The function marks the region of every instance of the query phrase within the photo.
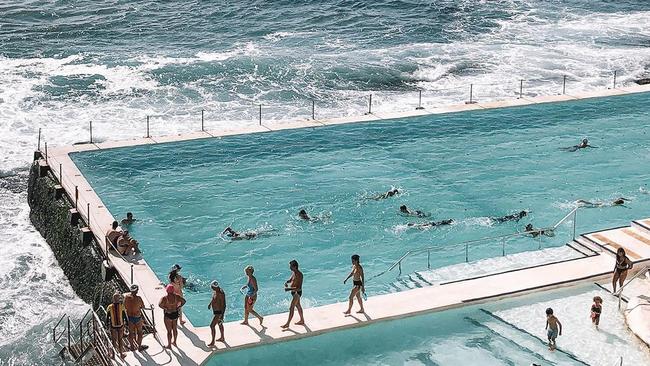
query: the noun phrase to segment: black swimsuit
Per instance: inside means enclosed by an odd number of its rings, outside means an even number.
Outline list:
[[[620,263],[617,258],[617,261],[616,259],[615,272],[620,275],[621,274],[629,269],[629,267],[627,263],[628,262],[627,258],[623,258],[625,259],[621,262]]]
[[[297,292],[298,296],[302,296],[302,290],[297,290],[299,291],[291,291],[291,294],[292,296],[296,294]]]
[[[179,318],[179,312],[177,309],[176,311],[170,312],[166,312],[164,313],[164,317],[171,320],[175,320]]]
[[[363,286],[363,285],[362,281],[353,280],[353,285],[357,287],[359,287]]]

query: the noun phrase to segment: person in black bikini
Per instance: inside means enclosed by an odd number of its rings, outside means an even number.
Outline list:
[[[285,281],[285,291],[290,291],[292,298],[290,305],[288,319],[286,323],[281,327],[285,329],[288,328],[293,317],[294,313],[294,308],[296,308],[300,317],[299,321],[294,324],[299,325],[305,325],[303,314],[303,310],[300,301],[302,294],[303,273],[299,269],[299,265],[296,260],[292,260],[289,264],[292,274],[289,280]]]
[[[349,305],[348,309],[343,314],[349,315],[351,311],[353,305],[353,301],[355,297],[356,297],[360,306],[358,313],[363,313],[365,312],[361,295],[363,293],[365,293],[365,287],[364,285],[365,281],[363,269],[360,263],[360,256],[356,254],[351,256],[352,265],[352,269],[350,273],[343,281],[344,285],[351,276],[353,279],[353,287],[350,293],[349,298]]]
[[[162,297],[159,303],[159,307],[163,309],[164,313],[164,321],[167,332],[167,336],[168,344],[165,348],[171,349],[172,345],[176,346],[177,335],[178,335],[177,325],[181,307],[186,303],[185,299],[175,293],[175,289],[173,285],[170,284],[166,286],[166,296]]]
[[[212,281],[211,286],[213,293],[211,301],[208,305],[208,309],[212,309],[213,313],[213,318],[210,325],[211,333],[212,336],[211,341],[208,345],[210,347],[214,346],[215,342],[216,333],[215,327],[218,325],[220,332],[220,338],[216,340],[218,342],[225,342],[224,335],[224,328],[223,323],[226,306],[226,300],[224,292],[219,286],[219,283],[216,281]]]
[[[633,267],[631,260],[627,257],[624,248],[618,248],[616,255],[616,260],[613,277],[612,283],[613,287],[613,293],[616,293],[617,285],[617,281],[619,284],[619,286],[623,286],[625,279],[626,279],[628,270]]]

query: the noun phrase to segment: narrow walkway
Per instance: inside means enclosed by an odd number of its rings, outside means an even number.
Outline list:
[[[650,260],[650,234],[637,226],[630,227],[594,233],[581,237],[603,251],[600,254],[575,260],[512,271],[489,276],[371,297],[366,303],[367,314],[348,316],[342,314],[347,304],[340,303],[305,309],[306,326],[293,326],[287,331],[280,327],[286,320],[287,314],[268,315],[265,319],[265,328],[260,327],[254,319],[250,328],[234,322],[225,324],[227,342],[214,349],[206,347],[211,334],[208,327],[194,327],[189,320],[185,326],[179,328],[178,348],[166,352],[154,336],[146,336],[145,343],[151,348],[145,353],[128,353],[125,365],[201,365],[215,352],[254,346],[320,334],[326,332],[368,324],[375,321],[394,319],[453,308],[546,289],[572,285],[581,281],[591,281],[610,274],[613,267],[613,257],[610,252],[624,246],[635,262]],[[258,126],[239,130],[199,132],[193,134],[51,148],[46,160],[56,177],[61,177],[61,184],[70,197],[75,197],[76,188],[79,193],[77,209],[89,224],[93,234],[100,243],[104,243],[104,234],[114,219],[69,156],[70,152],[186,140],[245,133],[269,131],[262,127]],[[138,284],[146,306],[154,306],[156,329],[164,342],[165,332],[162,310],[157,308],[158,301],[164,294],[163,285],[143,258],[123,258],[110,251],[108,256],[120,275],[127,281]],[[484,108],[492,108],[649,91],[650,86],[610,90],[575,96],[560,96],[529,98],[511,101],[448,107],[415,113],[365,116],[359,119],[348,118],[319,121],[317,125],[355,122]],[[285,126],[271,126],[270,129],[313,127],[316,123],[298,121]],[[647,218],[639,222],[650,222]]]

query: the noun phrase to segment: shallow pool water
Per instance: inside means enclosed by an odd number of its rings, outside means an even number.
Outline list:
[[[430,264],[433,269],[465,262],[465,248],[454,243],[478,238],[511,233],[530,223],[538,227],[552,225],[574,207],[574,200],[606,201],[622,196],[632,199],[626,206],[579,210],[576,230],[581,232],[628,224],[631,219],[647,216],[650,196],[638,192],[650,179],[650,171],[644,168],[650,156],[648,94],[633,95],[559,103],[294,130],[104,150],[72,154],[75,161],[115,217],[122,217],[129,210],[140,220],[129,228],[139,241],[153,270],[164,280],[171,265],[179,262],[193,286],[185,311],[196,325],[208,324],[209,281],[215,278],[222,282],[229,300],[228,320],[242,316],[240,287],[245,283],[243,269],[246,264],[254,264],[260,287],[258,310],[265,314],[285,311],[289,301],[281,286],[289,275],[288,262],[296,258],[305,272],[304,304],[310,306],[345,300],[350,287],[341,283],[349,270],[350,254],[360,254],[368,277],[384,270],[408,250],[432,245]],[[505,245],[506,254],[565,244],[569,228],[562,229],[555,238],[509,240]],[[470,261],[502,255],[502,244],[488,241],[471,246],[467,254]],[[252,230],[265,233],[254,240],[231,242],[218,235],[228,225],[239,231]],[[367,283],[369,295],[390,291],[396,275],[395,271]],[[406,224],[452,218],[455,224],[428,230],[414,230]],[[518,222],[494,223],[488,217],[505,215],[528,209],[530,214]],[[403,267],[404,274],[427,268],[426,255],[407,260]],[[398,209],[401,204],[428,212],[432,217],[421,219],[399,215]],[[577,143],[586,136],[596,148],[570,152],[560,149]],[[403,193],[384,200],[366,199],[395,186]],[[303,222],[296,217],[301,208],[322,219],[318,222]]]

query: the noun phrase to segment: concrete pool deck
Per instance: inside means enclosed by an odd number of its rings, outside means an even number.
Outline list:
[[[150,347],[146,353],[129,353],[124,363],[131,365],[201,365],[215,352],[256,346],[280,341],[321,334],[326,332],[369,324],[378,321],[394,319],[494,300],[506,297],[575,284],[584,281],[593,281],[610,275],[614,261],[612,251],[625,246],[634,262],[650,261],[650,234],[636,225],[583,235],[578,239],[582,244],[596,249],[600,254],[580,259],[528,268],[445,284],[370,297],[366,303],[367,315],[344,316],[342,312],[347,306],[346,302],[305,309],[306,326],[291,326],[290,330],[282,330],[279,326],[286,321],[287,313],[266,316],[263,329],[255,319],[251,321],[252,326],[242,326],[237,321],[225,324],[227,342],[211,349],[206,346],[210,336],[209,327],[194,327],[188,320],[185,326],[179,328],[178,348],[166,352],[154,336],[146,336],[144,343]],[[77,208],[99,243],[104,243],[104,234],[115,220],[68,154],[75,152],[226,136],[298,128],[303,128],[425,115],[566,101],[650,91],[650,85],[612,89],[571,95],[545,96],[484,103],[466,104],[398,113],[374,113],[369,115],[322,120],[310,120],[258,125],[172,136],[154,137],[49,148],[46,162],[55,177],[61,177],[61,185],[70,197],[75,197],[75,186],[79,191]],[[162,310],[157,308],[158,301],[164,294],[163,284],[143,258],[122,258],[111,250],[107,255],[124,280],[129,284],[133,270],[133,283],[138,284],[146,306],[154,306],[156,328],[162,341],[166,341]],[[645,219],[637,222],[649,222]]]

